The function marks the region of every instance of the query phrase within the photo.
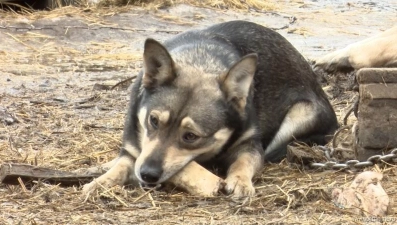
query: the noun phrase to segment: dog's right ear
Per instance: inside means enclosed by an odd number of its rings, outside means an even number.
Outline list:
[[[143,86],[149,89],[157,87],[172,81],[175,77],[174,63],[169,53],[165,47],[161,44],[153,39],[150,38],[145,41],[143,58],[144,60],[144,65]]]

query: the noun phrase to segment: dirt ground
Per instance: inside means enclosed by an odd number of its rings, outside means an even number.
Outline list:
[[[36,12],[29,14],[18,14],[11,12],[0,12],[0,121],[0,163],[25,163],[69,171],[99,165],[116,157],[119,148],[129,92],[128,83],[110,91],[112,86],[123,80],[135,76],[142,66],[141,58],[144,39],[151,37],[161,41],[188,29],[204,27],[219,22],[240,19],[252,21],[275,29],[288,39],[310,61],[329,52],[387,29],[396,24],[397,2],[393,0],[369,1],[354,0],[350,1],[340,0],[319,1],[315,0],[286,0],[275,3],[273,11],[227,9],[180,4],[156,10],[134,6],[101,8],[66,7],[52,11]],[[0,224],[264,224],[365,224],[363,218],[335,205],[330,200],[331,188],[348,186],[356,174],[352,171],[326,171],[305,169],[284,163],[269,165],[255,178],[257,193],[255,197],[242,202],[236,202],[225,196],[210,198],[198,198],[178,191],[166,192],[159,190],[146,191],[139,189],[117,187],[88,198],[81,196],[80,187],[64,187],[38,182],[30,189],[25,189],[23,184],[16,186],[0,184]],[[326,74],[324,85],[341,123],[356,94],[352,90],[352,74]],[[379,168],[367,168],[367,170],[381,170],[384,174],[383,186],[392,200],[389,215],[380,224],[396,224],[397,216],[393,209],[397,198],[395,190],[397,168],[393,165]],[[356,118],[350,116],[347,124],[352,124]],[[339,142],[350,142],[349,135]]]

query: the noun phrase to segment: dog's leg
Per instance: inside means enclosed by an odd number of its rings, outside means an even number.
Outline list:
[[[396,31],[394,35],[386,36],[381,36],[377,38],[362,43],[357,45],[352,45],[349,52],[349,61],[353,68],[357,70],[361,68],[380,67],[390,67],[397,66],[397,28],[394,30]]]
[[[197,163],[192,161],[176,174],[167,181],[169,183],[184,190],[193,195],[207,197],[215,196],[223,187],[224,181]],[[130,158],[121,157],[102,165],[102,167],[106,170],[109,166],[115,164],[107,172],[95,180],[88,184],[84,185],[83,190],[83,194],[87,194],[97,189],[99,186],[110,187],[117,185],[122,185],[131,180],[126,174],[130,173],[134,166],[134,162],[130,160]]]
[[[286,148],[289,143],[294,140],[298,140],[303,135],[315,133],[317,132],[314,129],[318,123],[322,123],[321,127],[322,126],[328,126],[328,121],[318,121],[317,115],[321,112],[316,112],[316,107],[314,107],[312,103],[306,102],[297,103],[292,106],[286,115],[278,131],[272,141],[267,147],[265,151],[265,161],[277,162],[285,156],[286,152]]]
[[[97,189],[98,187],[103,186],[107,188],[112,187],[116,185],[123,185],[128,182],[131,182],[131,180],[134,180],[133,175],[135,160],[129,155],[123,153],[117,160],[113,166],[104,174],[99,177],[88,184],[84,185],[83,190],[82,190],[85,195],[90,193]]]
[[[245,151],[238,153],[236,160],[233,162],[229,168],[225,182],[225,191],[232,194],[234,198],[235,197],[240,198],[238,197],[252,196],[256,193],[252,183],[252,179],[256,172],[262,167],[263,163],[263,158],[259,151],[263,151],[258,143],[257,149],[253,149],[255,144],[251,143],[238,146],[238,148],[245,148]]]
[[[188,164],[180,171],[169,179],[168,182],[177,187],[181,188],[185,190],[189,193],[193,195],[207,197],[213,196],[217,194],[221,188],[222,190],[223,180],[206,169],[197,163],[193,161]]]
[[[397,35],[397,26],[375,36],[349,45],[343,49],[330,53],[316,60],[315,66],[323,69],[329,72],[334,72],[340,70],[349,70],[372,67],[391,67],[397,65],[397,41],[396,43]]]

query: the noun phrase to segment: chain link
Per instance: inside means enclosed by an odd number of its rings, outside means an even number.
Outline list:
[[[371,156],[365,161],[360,162],[360,161],[355,159],[346,161],[347,162],[342,163],[338,163],[333,157],[333,155],[334,149],[330,149],[325,147],[320,147],[321,150],[323,150],[326,157],[329,161],[324,163],[311,163],[310,166],[314,168],[320,168],[329,170],[334,169],[338,170],[343,169],[361,169],[367,167],[373,166],[378,163],[383,163],[392,161],[392,160],[397,158],[397,148],[393,149],[389,154],[383,155],[375,155]]]

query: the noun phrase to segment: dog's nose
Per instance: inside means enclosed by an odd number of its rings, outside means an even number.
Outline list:
[[[145,165],[143,165],[140,170],[140,174],[143,181],[147,183],[154,183],[158,182],[163,172],[161,168],[157,167],[153,167]]]

